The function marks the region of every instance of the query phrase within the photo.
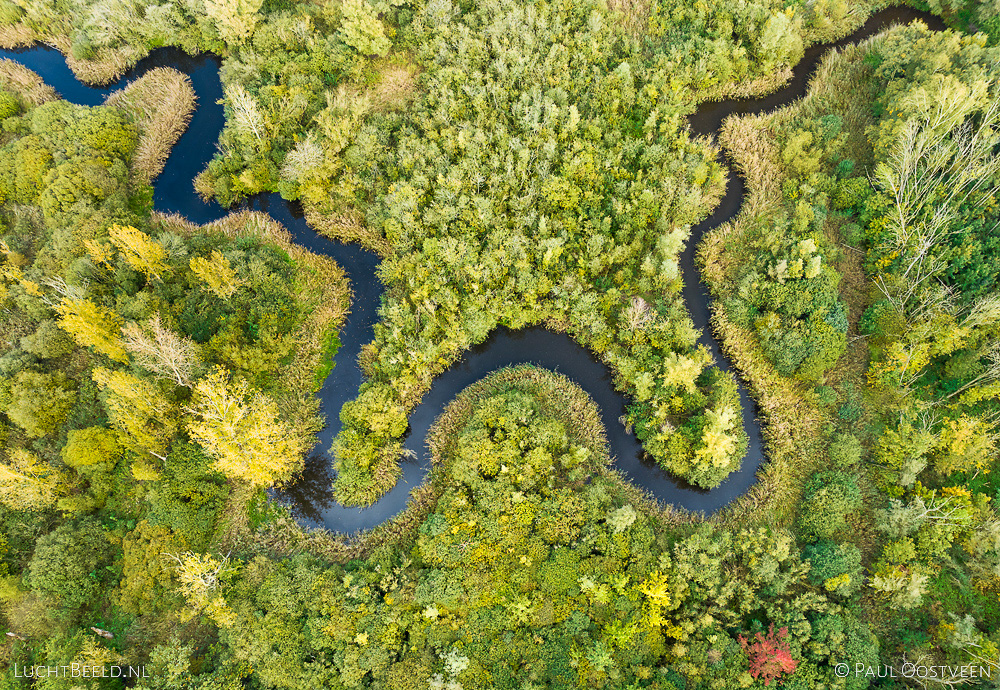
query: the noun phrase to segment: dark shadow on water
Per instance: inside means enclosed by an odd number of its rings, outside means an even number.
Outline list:
[[[598,404],[618,471],[660,500],[691,510],[713,513],[750,489],[765,455],[756,405],[741,380],[739,391],[743,426],[749,437],[749,448],[740,468],[710,492],[684,483],[649,460],[634,436],[627,434],[620,420],[628,400],[614,389],[609,369],[568,336],[535,327],[516,332],[500,328],[439,377],[410,416],[404,446],[416,459],[403,461],[398,482],[371,508],[344,507],[333,499],[331,488],[334,472],[328,450],[340,428],[339,412],[343,404],[355,397],[363,378],[357,359],[363,344],[371,341],[383,290],[376,273],[379,259],[372,251],[323,238],[306,225],[299,207],[272,193],[255,196],[242,206],[267,213],[286,227],[301,246],[334,259],[347,273],[353,292],[351,311],[340,334],[342,344],[335,358],[336,365],[317,395],[328,422],[295,482],[272,493],[305,527],[324,527],[335,532],[352,533],[377,526],[406,508],[411,491],[423,481],[431,464],[424,440],[432,422],[459,391],[500,367],[530,363],[562,373],[579,384]],[[99,105],[108,94],[156,66],[172,67],[189,75],[198,97],[198,107],[154,185],[154,206],[159,212],[180,214],[199,224],[227,215],[215,202],[204,203],[194,191],[193,180],[214,156],[224,121],[218,56],[206,54],[193,57],[173,48],[156,49],[113,85],[97,88],[86,86],[74,77],[61,54],[53,48],[38,46],[27,49],[0,50],[0,57],[8,57],[35,71],[66,100],[83,105]],[[700,338],[723,370],[732,371],[709,327],[711,301],[694,263],[695,250],[705,232],[738,215],[745,191],[744,180],[730,172],[725,197],[708,218],[693,228],[689,242],[679,258],[684,280],[683,295]],[[695,134],[714,134],[727,115],[767,112],[790,103],[804,95],[807,81],[830,44],[809,48],[787,86],[766,97],[705,103],[688,119]],[[892,25],[920,19],[937,31],[945,27],[939,18],[905,7],[893,7],[875,14],[860,30],[831,46],[856,42]]]

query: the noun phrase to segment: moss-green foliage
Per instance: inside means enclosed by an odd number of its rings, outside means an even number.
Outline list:
[[[135,179],[131,167],[137,131],[127,112],[109,107],[86,108],[58,102],[21,110],[5,119],[0,141],[0,411],[0,529],[7,550],[0,565],[0,622],[33,642],[16,652],[18,663],[119,663],[124,648],[134,660],[150,653],[139,640],[154,638],[166,647],[182,600],[176,593],[175,564],[164,555],[206,549],[215,538],[230,489],[203,451],[182,435],[190,385],[217,364],[281,401],[283,418],[310,431],[318,427],[313,400],[302,400],[297,381],[278,376],[303,342],[302,326],[314,305],[302,296],[300,266],[268,239],[271,230],[252,216],[222,224],[217,230],[189,230],[178,223],[152,220],[149,188]],[[223,299],[191,269],[191,259],[219,253],[229,264],[235,289]],[[198,673],[229,688],[247,673],[207,653]],[[89,305],[89,313],[105,317],[69,323],[58,307],[65,301]],[[74,339],[98,331],[114,360]],[[87,630],[92,626],[113,631],[115,639],[107,642]],[[203,631],[195,624],[186,633],[201,650]],[[131,627],[141,617],[139,638],[126,637]],[[156,262],[137,262],[140,250]]]
[[[221,475],[210,469],[211,461],[196,445],[177,443],[166,457],[161,477],[151,485],[147,494],[150,509],[148,515],[149,524],[168,527],[178,534],[193,549],[199,550],[206,547],[214,529],[216,520],[228,494],[228,490]]]
[[[9,392],[9,400],[3,410],[9,419],[22,428],[29,437],[37,437],[44,436],[52,432],[64,422],[76,399],[76,392],[72,383],[61,371],[53,374],[30,371],[21,371],[12,380]]]
[[[849,543],[836,543],[825,539],[807,546],[803,551],[803,558],[810,561],[811,565],[809,579],[813,584],[822,585],[828,590],[840,594],[849,594],[857,590],[862,585],[861,553],[857,547]]]
[[[994,227],[999,219],[995,195],[1000,169],[996,151],[998,124],[997,50],[978,37],[933,32],[917,24],[888,31],[848,64],[837,65],[859,88],[845,100],[820,88],[808,105],[816,123],[829,116],[827,103],[840,103],[841,112],[863,113],[868,126],[845,132],[858,165],[819,158],[820,169],[835,170],[832,186],[823,184],[802,133],[784,132],[778,138],[787,172],[808,176],[815,185],[784,185],[785,197],[797,190],[801,205],[823,206],[838,222],[842,239],[865,249],[871,299],[859,325],[873,356],[865,387],[848,380],[839,386],[837,416],[853,433],[834,435],[828,449],[833,470],[816,474],[806,484],[797,524],[813,567],[812,580],[837,594],[851,594],[857,582],[855,548],[834,538],[865,542],[871,535],[850,533],[845,525],[865,524],[850,514],[859,504],[854,474],[866,464],[883,496],[876,499],[876,542],[867,575],[878,607],[885,607],[888,648],[939,663],[966,658],[971,649],[996,649],[996,607],[980,605],[981,592],[995,592],[998,582],[991,569],[997,525],[992,484],[970,478],[995,473],[995,421],[999,371],[995,366],[997,268]],[[942,573],[952,578],[947,606],[942,608]],[[950,622],[936,628],[933,610],[947,610]],[[948,12],[966,12],[956,4]],[[771,353],[780,363],[782,350]]]
[[[830,539],[842,534],[847,526],[846,518],[861,506],[861,497],[855,476],[839,471],[827,471],[814,474],[806,483],[797,523],[800,532],[808,538],[823,539]]]
[[[36,544],[25,574],[26,583],[37,593],[52,600],[54,605],[65,612],[72,613],[93,601],[100,591],[102,580],[106,580],[107,573],[99,572],[113,560],[112,545],[100,525],[94,521],[86,520],[77,524],[67,523],[40,538]]]

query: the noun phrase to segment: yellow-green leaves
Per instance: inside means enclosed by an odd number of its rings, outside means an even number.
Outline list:
[[[189,263],[191,270],[204,282],[212,293],[223,299],[229,298],[239,287],[241,283],[228,260],[218,250],[214,250],[209,258],[199,257],[192,258]]]
[[[89,346],[112,359],[121,362],[128,362],[128,357],[120,339],[121,320],[118,315],[95,304],[87,299],[77,299],[65,298],[56,308],[59,318],[59,325],[74,337],[77,343],[85,347]]]
[[[375,56],[385,56],[391,45],[390,40],[386,37],[384,27],[377,17],[374,9],[364,0],[342,0],[341,9],[344,18],[341,28],[341,32],[344,42],[356,49],[360,54]]]
[[[188,411],[194,416],[186,422],[189,434],[202,445],[215,460],[216,469],[231,479],[246,482],[255,487],[272,485],[279,478],[287,477],[299,462],[304,449],[302,441],[279,417],[277,405],[263,393],[251,389],[247,382],[232,382],[227,371],[218,368],[195,385],[192,405]]]
[[[166,253],[163,247],[143,232],[131,226],[125,226],[114,224],[109,228],[109,237],[128,265],[146,275],[147,279],[153,279],[160,280],[162,275],[169,271],[169,267],[166,263]]]

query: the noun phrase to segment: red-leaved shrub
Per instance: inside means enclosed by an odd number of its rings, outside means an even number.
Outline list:
[[[765,686],[769,686],[770,682],[785,674],[792,674],[799,662],[791,657],[791,653],[786,640],[788,631],[786,627],[782,627],[776,632],[772,622],[766,636],[760,632],[756,633],[754,640],[749,640],[741,634],[738,639],[743,649],[748,655],[750,663],[750,672],[753,678],[763,678]]]

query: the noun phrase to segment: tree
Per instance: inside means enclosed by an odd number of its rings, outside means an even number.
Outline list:
[[[245,381],[232,382],[227,371],[218,366],[211,374],[199,381],[194,390],[193,405],[187,410],[195,417],[187,422],[188,433],[202,445],[215,460],[215,467],[229,478],[247,482],[253,486],[271,486],[277,479],[287,477],[300,461],[305,446],[294,430],[279,420],[278,409],[275,402],[259,391],[253,391]]]
[[[44,510],[53,506],[64,491],[67,484],[63,475],[48,464],[41,461],[32,453],[23,449],[10,449],[8,463],[0,462],[0,502],[13,510]]]
[[[192,258],[189,263],[191,270],[207,284],[209,290],[214,294],[223,299],[229,298],[239,287],[241,283],[237,277],[228,260],[218,250],[214,250],[209,258],[197,257]]]
[[[87,347],[92,346],[99,352],[119,362],[128,362],[128,357],[120,339],[121,319],[114,312],[106,310],[87,299],[78,299],[64,298],[56,308],[59,318],[59,325],[72,336],[81,345]]]
[[[749,657],[751,674],[755,679],[762,678],[765,686],[769,686],[771,681],[794,672],[799,662],[791,657],[791,652],[786,639],[788,632],[787,628],[783,627],[776,631],[772,622],[766,636],[758,631],[751,642],[741,634],[738,639],[741,645]]]
[[[89,576],[110,561],[112,555],[110,545],[99,523],[88,520],[79,525],[65,524],[39,539],[26,571],[26,582],[36,592],[55,601],[66,609],[75,610],[89,603],[98,593],[100,586],[99,579]]]
[[[847,527],[846,516],[859,508],[861,504],[860,491],[854,477],[838,470],[814,473],[806,483],[803,499],[798,518],[798,528],[807,538],[832,539]]]
[[[76,469],[92,468],[96,466],[113,467],[121,456],[123,450],[115,433],[105,428],[99,427],[69,430],[66,445],[61,449],[63,460],[67,465]]]
[[[152,239],[145,233],[131,226],[125,226],[114,224],[109,230],[109,239],[116,246],[126,262],[133,268],[145,274],[148,278],[162,279],[161,275],[170,270],[166,262],[166,253],[162,245]]]
[[[185,616],[188,620],[195,615],[203,613],[209,616],[221,627],[229,627],[235,622],[236,616],[229,607],[219,588],[221,578],[233,569],[229,562],[228,555],[218,558],[208,554],[196,554],[189,551],[179,555],[164,554],[176,564],[176,575],[179,582],[179,589],[189,604]]]
[[[75,387],[62,372],[54,374],[22,371],[14,379],[10,391],[10,400],[5,411],[8,417],[22,428],[29,436],[36,437],[44,436],[52,432],[65,421],[77,398]]]
[[[378,19],[374,10],[365,0],[343,0],[341,7],[344,16],[341,31],[344,42],[354,48],[363,55],[370,55],[385,56],[391,45],[390,40],[386,37],[384,27]]]
[[[160,389],[152,383],[121,371],[113,371],[103,368],[97,368],[92,373],[93,380],[108,393],[106,404],[112,424],[125,434],[125,441],[135,450],[143,454],[148,453],[162,459],[162,452],[177,429],[176,410]]]
[[[258,13],[264,0],[205,0],[205,11],[214,22],[220,37],[226,42],[232,44],[239,44],[245,42],[253,33],[257,23]]]
[[[182,536],[165,526],[155,526],[144,520],[137,525],[136,529],[125,536],[122,543],[123,550],[122,579],[118,593],[118,604],[124,610],[136,615],[175,607],[171,591],[176,585],[173,568],[163,554],[187,550],[188,546]]]
[[[159,375],[169,378],[181,386],[190,387],[193,370],[198,364],[197,346],[191,338],[179,336],[162,324],[159,312],[149,320],[145,328],[134,322],[127,324],[123,330],[125,348],[135,356],[137,364]]]

